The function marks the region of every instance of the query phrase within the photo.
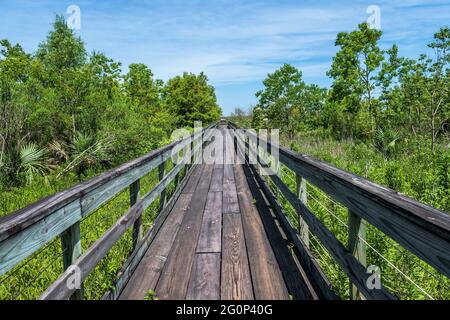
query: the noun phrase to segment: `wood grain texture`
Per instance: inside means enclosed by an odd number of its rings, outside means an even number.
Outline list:
[[[4,274],[25,259],[80,220],[81,218],[81,208],[78,200],[59,209],[51,215],[47,216],[33,225],[28,227],[26,231],[17,233],[0,242],[0,276]]]
[[[236,165],[234,168],[238,193],[239,203],[241,211],[246,243],[254,289],[255,299],[260,300],[280,300],[289,299],[289,295],[276,259],[266,235],[261,219],[258,212],[253,203],[253,199],[248,186],[244,172],[241,165]]]
[[[410,198],[395,191],[372,182],[364,178],[337,168],[327,163],[304,154],[299,154],[274,144],[274,148],[279,148],[281,162],[344,205],[350,210],[374,226],[426,262],[450,278],[450,250],[446,249],[450,246],[450,215]],[[267,150],[273,146],[267,141]],[[230,125],[235,128],[234,124]]]
[[[203,216],[203,219],[197,247],[197,253],[212,253],[221,251],[221,243],[222,235],[221,237],[222,227],[222,192],[214,192],[210,191],[207,196],[207,200]]]
[[[286,185],[285,186],[277,175],[269,176],[281,192],[295,209],[302,217],[308,225],[312,233],[317,236],[323,245],[334,259],[340,266],[350,279],[358,288],[366,298],[379,299],[385,300],[388,299],[397,299],[383,286],[379,289],[368,289],[366,285],[366,281],[368,277],[365,267],[358,261],[348,249],[343,246],[332,232],[324,226],[322,222],[313,214],[309,210]]]
[[[186,299],[189,300],[220,300],[220,253],[199,253],[195,255],[195,259],[191,277],[189,282]]]
[[[295,300],[307,300],[312,299],[315,295],[309,288],[307,283],[308,279],[304,279],[304,272],[297,265],[290,251],[290,242],[284,237],[282,231],[277,224],[277,219],[274,220],[272,215],[269,202],[263,195],[253,174],[247,166],[244,167],[249,174],[247,174],[249,187],[254,199],[256,200],[256,206],[259,212],[268,238],[270,242],[284,278],[285,282],[290,293]]]
[[[254,299],[251,276],[245,243],[244,233],[241,219],[241,215],[235,214],[227,214],[223,216],[223,242],[222,255],[221,278],[221,300],[250,300]]]
[[[160,299],[172,299],[176,300],[185,299],[189,280],[193,264],[195,250],[197,245],[204,209],[205,207],[213,169],[213,165],[203,165],[202,179],[199,182],[193,196],[191,204],[184,218],[180,231],[177,236],[168,259],[164,267],[163,272],[158,282],[156,289],[156,293]]]
[[[214,167],[211,184],[210,191],[213,192],[222,192],[223,190],[223,165],[219,165],[215,164]]]
[[[161,193],[174,178],[184,165],[182,162],[171,170],[169,174],[164,177],[152,190],[145,195],[98,240],[74,263],[79,269],[81,273],[81,280],[83,281],[118,240],[143,212]],[[75,290],[69,288],[66,284],[71,278],[71,272],[65,272],[39,297],[42,299],[54,300],[55,299],[66,299],[72,295]]]
[[[237,192],[236,190],[229,190],[223,192],[223,213],[226,214],[231,214],[236,213],[236,214],[240,213]]]
[[[124,264],[113,284],[113,286],[106,292],[102,298],[102,300],[116,300],[124,289],[132,275],[134,275],[136,269],[142,258],[146,253],[156,236],[165,222],[167,217],[183,195],[182,192],[184,188],[194,175],[194,174],[199,171],[199,166],[195,166],[186,172],[178,188],[175,192],[162,212],[156,217],[152,227],[148,231],[141,241],[137,244],[136,248]],[[193,195],[187,192],[186,196],[191,196]]]
[[[287,217],[282,207],[278,202],[275,196],[261,176],[256,175],[256,178],[265,195],[270,202],[272,207],[275,211],[286,233],[295,246],[293,249],[294,253],[298,256],[302,267],[305,271],[307,277],[314,289],[314,291],[319,299],[330,300],[336,300],[340,298],[333,292],[331,284],[308,248],[302,241],[296,229]]]
[[[63,255],[63,269],[66,270],[71,266],[82,253],[82,249],[80,235],[80,221],[74,224],[61,234],[61,244]],[[83,288],[79,288],[71,297],[71,300],[84,300],[84,295]]]
[[[232,213],[240,213],[238,200],[235,180],[233,166],[228,164],[224,164],[223,187],[223,214]]]
[[[158,280],[171,248],[192,198],[192,193],[181,194],[177,202],[150,246],[124,289],[120,295],[119,300],[142,300],[147,292],[155,289]]]

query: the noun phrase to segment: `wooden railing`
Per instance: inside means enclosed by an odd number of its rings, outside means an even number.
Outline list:
[[[133,226],[133,252],[123,267],[113,289],[105,294],[104,299],[115,298],[117,293],[121,290],[164,220],[191,171],[193,157],[201,151],[205,142],[210,138],[210,130],[215,124],[188,137],[161,148],[83,183],[49,197],[7,216],[0,218],[0,277],[54,239],[60,236],[63,249],[63,263],[65,272],[42,294],[41,299],[83,299],[83,291],[67,284],[77,271],[82,283],[113,246],[129,228]],[[130,188],[130,209],[89,248],[85,252],[81,252],[80,221],[85,218],[125,189]],[[141,215],[159,197],[160,199],[160,212],[152,227],[144,237],[142,233]],[[140,198],[140,178],[159,167],[159,183],[151,190]],[[179,158],[169,173],[165,172],[166,162],[171,159],[175,152]],[[175,192],[168,202],[166,198],[166,189],[173,181],[176,185]],[[183,151],[190,143],[190,156]],[[184,169],[185,175],[180,182],[180,172]]]
[[[369,289],[366,282],[369,276],[365,263],[364,227],[366,223],[370,224],[447,277],[450,277],[450,215],[365,179],[303,154],[299,154],[261,138],[254,131],[241,129],[235,124],[230,122],[229,127],[235,130],[235,149],[248,163],[251,156],[256,160],[254,164],[249,163],[261,187],[277,212],[279,217],[304,261],[304,267],[311,278],[323,288],[322,293],[325,297],[332,298],[328,291],[327,284],[319,267],[311,257],[308,247],[308,236],[309,232],[319,239],[321,243],[345,273],[351,282],[350,297],[354,299],[360,294],[367,299],[396,299],[396,297],[383,286],[378,289]],[[345,247],[337,238],[307,206],[306,189],[306,181],[316,186],[336,201],[348,208],[348,243]],[[272,148],[279,149],[279,163],[274,166],[280,168],[280,162],[296,174],[296,192],[292,191],[277,174],[269,175],[264,179],[258,172],[257,163],[265,168],[277,161],[270,155]],[[298,215],[299,229],[295,228],[285,214],[285,210],[269,185],[269,180],[295,210]]]

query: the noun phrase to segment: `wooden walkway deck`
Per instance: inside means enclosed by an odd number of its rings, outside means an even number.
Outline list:
[[[299,154],[256,136],[253,132],[239,128],[229,121],[213,124],[199,132],[149,153],[73,187],[39,201],[0,219],[0,278],[7,279],[29,262],[34,255],[45,252],[48,242],[61,237],[63,273],[41,294],[40,299],[84,299],[83,288],[70,285],[75,270],[82,284],[128,230],[132,229],[133,245],[127,258],[102,299],[142,299],[152,290],[159,299],[219,299],[228,300],[251,299],[339,299],[333,286],[329,281],[309,247],[310,234],[323,246],[348,279],[350,299],[397,299],[395,295],[382,284],[379,288],[369,288],[366,283],[369,276],[366,266],[366,225],[370,225],[399,244],[446,277],[450,277],[450,215],[355,175],[303,154]],[[128,187],[130,194],[130,208],[89,247],[83,249],[80,223]],[[345,244],[319,219],[309,205],[307,183],[347,208],[348,235]],[[208,153],[212,135],[222,137],[224,150],[206,164],[190,165],[191,152],[184,151],[181,163],[173,163],[171,156],[190,144],[193,154]],[[152,227],[142,235],[142,214],[154,201],[159,201],[159,212]],[[140,180],[152,172],[159,172],[159,181],[149,192],[140,193]],[[275,155],[280,155],[276,173],[263,178],[258,172],[257,163],[263,166],[273,162]],[[295,191],[282,180],[286,169],[295,179]],[[235,151],[247,158],[243,166],[234,161]],[[170,195],[165,194],[171,184],[175,186]],[[221,128],[222,135],[212,129]]]
[[[260,298],[289,298],[279,267],[264,231],[257,211],[253,204],[251,195],[245,190],[247,186],[242,167],[229,165],[203,165],[196,168],[179,198],[121,295],[120,299],[142,299],[149,290],[154,290],[160,299],[253,299],[257,293]],[[259,287],[253,285],[252,274],[257,278],[267,274],[267,280]],[[264,262],[260,256],[259,248],[266,248]]]
[[[197,166],[168,216],[118,299],[142,299],[149,290],[153,290],[159,299],[217,299],[229,300],[310,298],[312,296],[302,276],[302,270],[289,251],[289,244],[279,231],[276,220],[261,192],[257,188],[256,182],[247,166],[227,164],[208,164]],[[224,149],[226,154],[231,148],[227,145]]]

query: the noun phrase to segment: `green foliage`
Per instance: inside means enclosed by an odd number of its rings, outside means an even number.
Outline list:
[[[156,294],[153,290],[149,290],[146,294],[144,298],[144,300],[159,300]]]
[[[64,69],[68,69],[80,67],[84,65],[86,58],[86,51],[83,43],[80,39],[75,37],[74,33],[67,25],[63,16],[57,16],[53,25],[54,31],[50,32],[46,40],[40,44],[35,56],[47,67],[53,72],[58,72]]]
[[[394,128],[389,126],[385,129],[379,128],[376,132],[374,138],[374,144],[376,149],[382,153],[385,157],[389,158],[394,156],[399,148],[399,143],[401,138],[399,132]]]
[[[209,85],[206,75],[187,74],[170,80],[165,84],[160,80],[155,80],[151,70],[143,64],[130,64],[128,74],[122,75],[121,64],[98,52],[87,53],[83,41],[70,30],[61,16],[57,16],[53,28],[34,54],[25,53],[19,44],[13,45],[7,40],[0,40],[0,217],[22,208],[42,198],[66,189],[107,169],[142,155],[169,142],[172,131],[181,125],[193,127],[193,120],[202,120],[205,124],[219,119],[221,111],[217,104],[213,86]],[[62,272],[62,252],[59,238],[55,238],[34,255],[12,270],[10,274],[0,277],[0,299],[36,299]],[[86,299],[99,299],[112,283],[132,248],[131,229],[117,243],[84,282]],[[81,222],[82,244],[84,251],[103,235],[129,207],[129,190],[125,190]],[[143,213],[143,224],[146,230],[151,226],[160,206],[156,203]],[[156,171],[141,179],[142,190],[150,190],[156,183],[158,175]]]
[[[79,177],[92,167],[110,167],[139,156],[167,143],[173,130],[181,126],[192,126],[196,119],[207,124],[220,118],[221,110],[217,104],[213,86],[209,85],[206,75],[185,74],[170,80],[165,84],[160,80],[154,80],[152,71],[145,64],[130,64],[128,74],[122,75],[121,64],[98,52],[87,53],[84,44],[65,23],[63,17],[57,16],[52,29],[34,54],[26,54],[20,45],[12,45],[7,39],[0,42],[0,188],[8,188],[21,185],[22,181],[18,175],[20,163],[20,146],[30,143],[45,146],[57,141],[60,147],[65,146],[64,157],[51,160],[65,169],[59,174],[74,170]]]
[[[44,176],[50,169],[49,165],[45,163],[45,156],[48,150],[44,149],[39,149],[35,143],[30,143],[23,145],[20,149],[20,162],[17,174],[24,174],[28,183],[30,184],[35,176],[38,175]]]
[[[62,173],[73,171],[80,177],[85,174],[87,170],[101,163],[107,163],[109,159],[109,152],[111,145],[111,141],[109,138],[101,139],[96,139],[93,135],[78,133],[77,131],[70,146],[71,152],[71,160]]]
[[[204,73],[197,75],[190,73],[184,73],[183,76],[177,76],[169,80],[163,89],[163,98],[164,104],[171,114],[176,115],[176,124],[178,127],[191,126],[195,120],[202,121],[204,125],[220,119],[221,111],[217,103],[214,88],[207,83],[208,79]]]
[[[144,113],[150,114],[159,108],[160,96],[161,85],[160,81],[153,81],[153,74],[149,68],[143,64],[131,64],[129,67],[129,71],[124,77],[124,88],[131,100],[132,105]]]
[[[287,133],[292,135],[296,128],[289,125],[296,122],[303,111],[301,108],[301,93],[305,85],[302,79],[302,73],[291,65],[286,64],[268,76],[263,82],[265,88],[261,91],[257,92],[256,96],[259,100],[258,106],[264,110],[269,120],[269,124],[271,128],[285,128]]]

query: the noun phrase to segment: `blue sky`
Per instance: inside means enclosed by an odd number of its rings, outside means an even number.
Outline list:
[[[421,52],[427,52],[426,45],[441,26],[450,24],[450,0],[318,1],[301,0],[286,1],[202,0],[190,1],[130,0],[126,1],[50,0],[0,0],[0,37],[20,44],[31,53],[45,37],[56,14],[66,14],[68,5],[78,5],[81,10],[81,30],[77,31],[84,41],[89,51],[96,50],[122,62],[124,73],[130,63],[141,62],[147,64],[158,78],[165,80],[185,71],[197,73],[204,70],[215,87],[219,103],[227,114],[236,106],[247,108],[256,102],[254,93],[262,87],[262,81],[268,73],[272,72],[284,63],[290,63],[301,69],[306,82],[329,86],[330,80],[325,76],[336,50],[334,43],[336,34],[341,31],[350,31],[367,18],[366,8],[371,5],[378,5],[381,10],[381,27],[384,33],[381,44],[385,49],[397,42],[401,55],[416,58]]]

